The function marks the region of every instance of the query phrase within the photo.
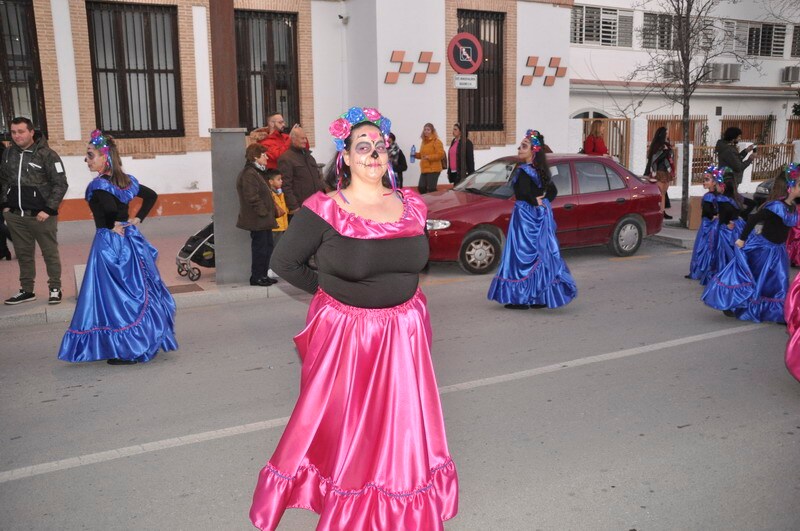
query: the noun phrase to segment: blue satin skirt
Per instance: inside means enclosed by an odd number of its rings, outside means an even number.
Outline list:
[[[714,251],[714,272],[708,276],[708,280],[717,272],[722,270],[732,260],[734,255],[735,241],[738,240],[745,226],[745,221],[738,217],[734,222],[734,228],[730,229],[727,224],[723,225],[719,225],[717,237],[716,247]]]
[[[715,260],[715,251],[717,247],[718,233],[718,229],[719,225],[717,219],[710,219],[703,217],[695,239],[690,265],[689,275],[692,279],[700,281],[701,285],[706,285],[708,281],[717,271]]]
[[[545,305],[549,308],[555,308],[568,304],[577,294],[577,288],[574,280],[560,253],[559,244],[555,234],[556,225],[549,202],[545,199],[542,205],[535,207],[524,201],[517,200],[513,209],[506,242],[498,271],[489,288],[488,298],[502,304]]]
[[[107,229],[98,229],[91,248],[75,311],[69,328],[63,338],[57,358],[70,362],[98,361],[113,358],[146,362],[154,358],[159,349],[170,351],[178,348],[174,335],[175,302],[162,280],[156,265],[158,252],[134,226],[127,226],[124,238]]]
[[[789,283],[788,278],[789,263],[785,245],[772,243],[758,234],[751,234],[742,250],[735,248],[732,260],[715,276],[705,289],[702,298],[707,305],[719,310],[732,310],[738,319],[756,322],[766,321],[784,323],[784,306]]]

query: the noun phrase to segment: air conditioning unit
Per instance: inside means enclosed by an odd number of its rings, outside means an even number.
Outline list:
[[[800,82],[800,67],[796,66],[790,66],[782,69],[781,74],[781,83],[791,83]]]
[[[668,79],[673,79],[681,77],[681,65],[680,61],[674,60],[664,61],[664,77]]]
[[[727,82],[740,80],[741,65],[734,63],[716,63],[707,65],[710,69],[710,75],[707,79],[711,81],[716,81]]]

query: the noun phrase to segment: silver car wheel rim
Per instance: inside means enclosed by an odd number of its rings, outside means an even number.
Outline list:
[[[625,224],[620,230],[618,240],[620,248],[625,251],[630,251],[635,247],[639,239],[639,231],[637,226],[633,224]]]
[[[483,269],[489,266],[494,259],[495,254],[492,245],[486,240],[476,240],[471,243],[465,253],[468,265],[476,269]]]

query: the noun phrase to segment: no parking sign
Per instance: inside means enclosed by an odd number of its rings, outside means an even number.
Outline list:
[[[482,47],[477,37],[469,33],[464,32],[455,35],[451,40],[448,47],[448,59],[451,66],[458,74],[472,74],[478,70],[482,63],[483,57]]]

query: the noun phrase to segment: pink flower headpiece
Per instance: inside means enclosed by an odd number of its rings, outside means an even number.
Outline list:
[[[345,146],[345,141],[354,126],[360,123],[369,122],[377,126],[384,137],[388,137],[391,130],[391,121],[386,117],[381,115],[379,111],[373,108],[351,107],[348,111],[344,113],[330,124],[329,129],[330,134],[334,137],[334,142],[338,151],[342,151]]]

